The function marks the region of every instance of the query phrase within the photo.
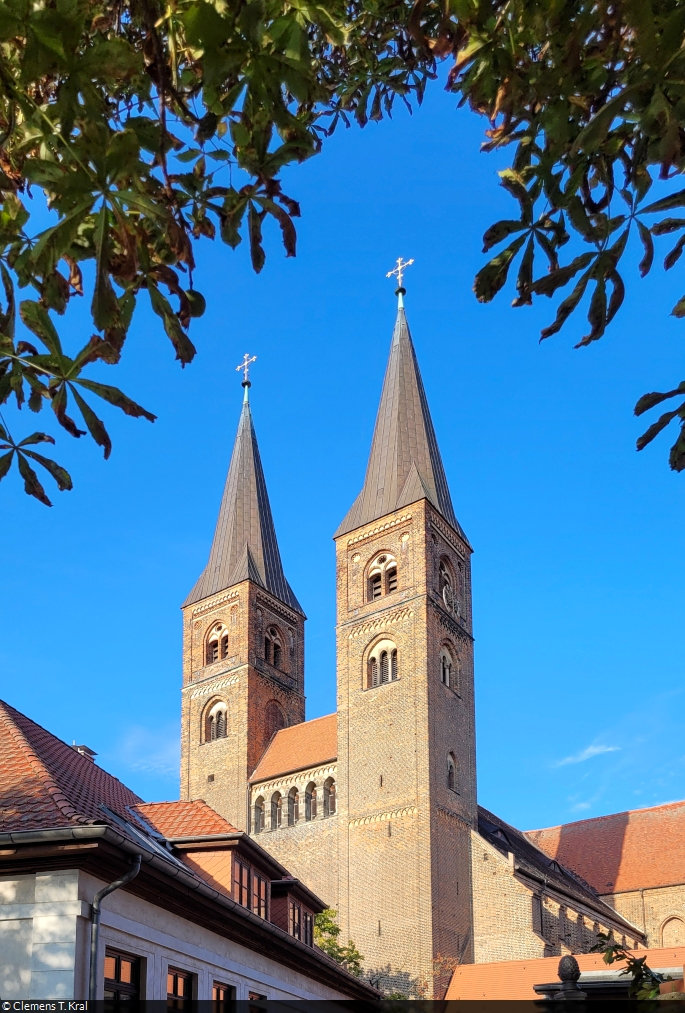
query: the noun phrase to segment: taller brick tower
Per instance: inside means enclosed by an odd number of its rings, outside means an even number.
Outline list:
[[[339,791],[340,884],[339,906],[343,939],[352,938],[364,955],[366,971],[380,970],[383,989],[441,998],[455,963],[472,961],[470,839],[477,822],[470,562],[471,547],[455,516],[404,309],[400,287],[398,312],[363,489],[336,533],[337,582],[338,783]]]
[[[248,399],[249,382],[246,378],[242,410],[208,563],[183,605],[183,671],[181,761],[181,799],[201,798],[241,829],[248,830],[247,782],[275,731],[304,720],[304,614],[284,575]]]

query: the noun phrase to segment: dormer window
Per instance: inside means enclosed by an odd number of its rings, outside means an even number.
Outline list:
[[[395,557],[387,553],[382,553],[373,559],[367,573],[367,601],[374,601],[379,599],[385,594],[390,594],[396,592],[398,588],[398,569]]]

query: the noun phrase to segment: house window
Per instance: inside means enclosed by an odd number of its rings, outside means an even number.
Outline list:
[[[305,799],[305,820],[311,820],[316,819],[317,815],[317,788],[314,783],[310,783],[306,788]]]
[[[192,975],[185,971],[170,967],[168,967],[167,978],[167,1008],[178,1009],[184,1009],[184,1000],[190,999],[192,995]]]
[[[301,939],[301,909],[299,904],[291,900],[289,903],[289,931],[292,936],[297,939]]]
[[[309,946],[313,946],[313,929],[314,919],[313,914],[307,911],[303,911],[302,918],[302,941]]]
[[[383,594],[395,593],[398,587],[398,572],[397,563],[394,556],[384,552],[373,559],[367,571],[367,601],[374,601],[381,598]]]
[[[396,646],[392,641],[382,640],[371,650],[368,661],[367,682],[367,688],[371,688],[394,681],[399,678],[398,653]]]
[[[263,877],[255,873],[253,876],[252,889],[252,908],[253,912],[263,919],[267,919],[267,902],[268,898],[267,891],[267,880]]]
[[[248,996],[248,1001],[252,1001],[267,1000],[267,995],[259,993],[255,991],[249,991]]]
[[[233,890],[234,900],[241,905],[250,908],[250,871],[249,867],[238,859],[234,857],[233,884]]]
[[[265,805],[264,798],[260,796],[255,802],[253,814],[253,826],[255,835],[265,830]]]
[[[299,791],[294,787],[289,791],[288,802],[288,825],[293,826],[299,821]]]
[[[336,786],[333,778],[328,778],[324,785],[324,815],[329,816],[334,815],[336,811]]]
[[[282,795],[277,791],[272,797],[271,802],[271,831],[276,830],[281,828],[282,822]]]
[[[104,1000],[123,1000],[128,1001],[140,999],[140,981],[141,961],[139,957],[108,948],[105,952],[104,971]]]
[[[236,992],[235,987],[215,981],[214,980],[212,990],[212,999],[215,1004],[223,1004],[235,1000]]]
[[[457,792],[458,790],[456,770],[456,761],[453,753],[449,753],[447,760],[447,785],[450,790]]]

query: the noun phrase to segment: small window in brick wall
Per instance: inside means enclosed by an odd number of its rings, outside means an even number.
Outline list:
[[[389,640],[382,640],[371,650],[368,661],[367,688],[373,688],[391,682],[396,681],[399,677],[398,651],[395,644]]]

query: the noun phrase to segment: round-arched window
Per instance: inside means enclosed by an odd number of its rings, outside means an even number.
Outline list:
[[[283,639],[278,628],[274,626],[270,626],[266,632],[264,640],[264,652],[265,660],[279,670],[284,670],[284,660]]]
[[[293,826],[299,821],[299,793],[298,788],[294,787],[290,789],[288,797],[288,825]]]
[[[370,652],[367,664],[367,688],[371,688],[397,680],[399,676],[398,651],[394,642],[388,639],[383,639],[376,644]]]
[[[305,796],[305,820],[312,820],[317,818],[317,804],[318,800],[317,791],[317,787],[314,782],[310,782],[306,789]]]
[[[281,828],[282,824],[282,797],[280,792],[276,792],[272,795],[271,802],[271,831],[276,830]]]
[[[372,601],[380,598],[386,594],[394,593],[398,588],[398,572],[397,561],[392,554],[386,552],[376,555],[367,569],[367,600]]]
[[[205,652],[205,664],[208,665],[228,657],[228,632],[223,623],[215,623],[210,629],[206,637]]]
[[[331,777],[324,782],[324,816],[330,816],[336,814],[336,784],[334,779]]]
[[[265,801],[263,796],[259,796],[255,802],[253,812],[253,829],[255,834],[263,832],[265,829]]]
[[[204,741],[208,742],[227,737],[227,704],[223,701],[217,701],[208,707],[205,713],[204,726]]]
[[[267,703],[264,713],[265,729],[267,739],[271,739],[275,733],[286,726],[286,721],[284,713],[282,709],[276,700],[272,700]]]
[[[450,752],[447,758],[447,783],[448,789],[457,792],[458,790],[457,773],[457,767],[454,754]]]

